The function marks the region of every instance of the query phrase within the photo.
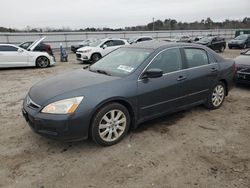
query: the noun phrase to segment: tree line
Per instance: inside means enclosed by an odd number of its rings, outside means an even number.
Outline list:
[[[11,28],[0,27],[0,32],[65,32],[70,31],[81,32],[85,31],[89,32],[102,31],[148,31],[157,30],[155,31],[164,30],[194,30],[215,29],[250,29],[250,17],[246,17],[241,20],[232,20],[226,19],[225,21],[219,22],[215,22],[209,17],[206,19],[202,19],[201,21],[187,22],[183,22],[172,19],[158,20],[151,22],[146,25],[135,26],[115,29],[106,27],[102,28],[97,28],[91,27],[93,28],[76,29],[72,29],[68,27],[64,27],[60,29],[50,28],[51,27],[41,28],[33,28],[29,26],[22,30],[15,29]]]

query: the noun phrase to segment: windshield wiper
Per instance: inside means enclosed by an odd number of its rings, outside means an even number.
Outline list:
[[[95,70],[89,69],[89,71],[98,73],[110,76],[112,76],[112,75],[104,70],[98,70],[100,69]]]

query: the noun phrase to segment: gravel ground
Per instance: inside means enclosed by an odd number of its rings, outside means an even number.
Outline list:
[[[82,68],[82,64],[77,63],[74,59],[74,55],[70,55],[70,63],[58,63],[53,67],[46,69],[37,69],[33,68],[0,70],[0,144],[0,187],[37,187],[41,188],[54,187],[68,187],[115,188],[124,187],[135,188],[139,187],[148,188],[152,187],[167,188],[220,188],[227,187],[250,188],[250,88],[245,86],[237,86],[232,90],[221,108],[214,111],[210,111],[201,106],[185,111],[170,115],[142,124],[137,130],[130,132],[122,142],[114,146],[104,148],[96,145],[90,140],[72,143],[61,143],[41,137],[31,131],[21,114],[21,107],[22,101],[28,90],[33,84],[47,77],[74,69]],[[240,50],[227,50],[221,55],[231,58],[240,54]]]

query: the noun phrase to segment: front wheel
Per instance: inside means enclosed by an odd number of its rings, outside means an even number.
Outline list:
[[[91,136],[93,140],[94,141],[98,144],[104,146],[110,146],[115,144],[122,140],[127,133],[129,129],[130,123],[130,116],[128,111],[127,108],[122,105],[118,103],[111,103],[101,108],[95,115],[92,122],[91,129]]]
[[[96,53],[97,54],[93,54],[91,58],[92,63],[94,63],[101,59],[101,55]]]
[[[50,63],[49,59],[48,58],[44,56],[41,56],[37,58],[36,62],[36,66],[39,68],[45,68],[49,67]]]
[[[210,92],[206,103],[205,106],[210,109],[212,110],[217,109],[221,106],[225,98],[226,92],[226,88],[224,83],[222,82],[218,82],[213,88]]]

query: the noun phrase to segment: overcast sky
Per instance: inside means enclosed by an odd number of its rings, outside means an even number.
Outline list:
[[[152,18],[164,20],[164,19],[169,18],[177,19],[177,21],[199,21],[210,16],[213,21],[222,21],[226,19],[242,19],[247,16],[250,17],[250,0],[1,0],[0,13],[0,26],[23,29],[27,26],[36,27],[51,27],[56,28],[69,27],[74,29],[90,27],[111,27],[116,28],[128,26],[133,26],[146,24],[152,21]]]

